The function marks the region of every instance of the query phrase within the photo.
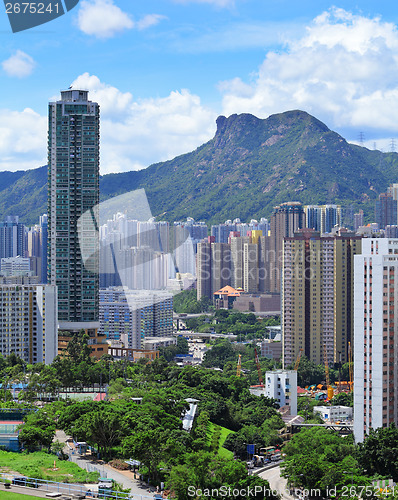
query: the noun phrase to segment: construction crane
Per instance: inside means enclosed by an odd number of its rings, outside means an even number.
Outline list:
[[[334,393],[334,391],[331,385],[330,384],[329,369],[327,355],[326,348],[326,344],[324,344],[324,356],[325,368],[325,372],[327,391],[327,395],[329,400],[333,399]]]
[[[298,355],[294,366],[294,370],[297,371],[299,366],[300,360],[302,355],[303,349],[301,348],[299,349],[299,353]]]
[[[352,343],[348,342],[348,348],[349,366],[349,382],[350,392],[353,391],[353,358],[352,353],[351,344]]]
[[[264,383],[261,371],[261,368],[257,351],[257,349],[258,348],[254,347],[255,361],[257,368],[260,385],[262,387],[264,387]]]
[[[241,376],[241,354],[239,354],[237,367],[237,371],[236,376],[239,377]]]

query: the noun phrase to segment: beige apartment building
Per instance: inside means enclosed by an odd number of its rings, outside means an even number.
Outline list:
[[[296,232],[293,237],[284,238],[284,247],[282,271],[282,327],[283,359],[285,366],[293,365],[301,349],[303,354],[316,363],[324,363],[324,355],[325,351],[329,363],[338,362],[340,352],[343,364],[348,360],[348,342],[352,342],[353,332],[353,256],[361,252],[361,238],[344,229],[339,229],[335,233],[324,236],[311,229],[304,229]]]
[[[283,239],[286,237],[293,237],[295,232],[299,229],[305,227],[305,219],[303,205],[299,202],[286,202],[274,208],[271,218],[271,232],[268,259],[270,282],[270,291],[276,293],[280,293],[281,289],[281,275],[283,255]]]

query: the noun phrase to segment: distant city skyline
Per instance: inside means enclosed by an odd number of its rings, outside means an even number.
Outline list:
[[[350,141],[388,151],[395,148],[398,126],[395,118],[398,105],[397,76],[398,17],[390,1],[371,2],[367,0],[355,7],[349,1],[316,3],[305,0],[298,4],[290,0],[152,0],[139,4],[121,0],[82,0],[74,10],[46,25],[13,35],[6,15],[0,16],[0,70],[3,91],[0,97],[0,125],[4,139],[0,144],[0,171],[35,168],[46,163],[46,109],[43,103],[53,99],[60,89],[72,85],[89,90],[93,100],[100,103],[102,112],[101,174],[138,169],[192,150],[213,137],[217,115],[249,112],[261,118],[291,109],[301,109],[312,114]]]

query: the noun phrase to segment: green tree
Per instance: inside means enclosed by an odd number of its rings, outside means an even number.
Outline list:
[[[325,370],[323,365],[317,365],[312,361],[311,361],[304,355],[300,357],[300,361],[297,372],[298,378],[298,385],[302,387],[314,384],[318,384],[325,380]]]
[[[72,360],[75,364],[79,364],[83,361],[89,364],[92,362],[90,357],[91,349],[88,344],[89,337],[83,329],[78,332],[68,333],[68,336],[71,336],[71,340],[69,342],[66,351],[67,354]]]
[[[351,473],[356,477],[360,477],[360,468],[354,456],[355,447],[352,436],[342,438],[336,433],[319,427],[302,430],[299,434],[294,435],[284,449],[286,456],[282,467],[284,476],[289,478],[290,483],[310,489],[320,488],[323,494],[326,494],[326,487],[331,485],[328,481],[334,478],[343,484],[347,483]]]
[[[86,441],[90,444],[97,447],[100,453],[108,459],[111,455],[111,448],[120,443],[122,437],[125,433],[124,422],[121,413],[116,411],[108,405],[100,404],[96,410],[86,413],[76,420],[73,426],[73,436],[80,440]]]
[[[385,428],[371,429],[369,434],[366,438],[363,443],[359,443],[356,452],[356,457],[361,466],[368,471],[368,474],[379,474],[383,476],[392,477],[394,481],[398,481],[398,429],[393,423],[389,427]]]
[[[29,413],[25,419],[25,423],[20,425],[19,439],[23,445],[23,447],[30,451],[44,447],[49,450],[54,437],[56,428],[54,420],[43,410],[38,410],[40,411]]]
[[[331,402],[332,405],[337,405],[353,407],[353,392],[348,393],[342,392],[337,394],[333,397],[333,398]]]
[[[222,368],[227,361],[232,360],[236,360],[237,356],[231,344],[228,340],[224,340],[226,341],[221,341],[215,345],[208,351],[206,353],[202,364],[206,367],[217,367]]]
[[[164,452],[167,445],[169,431],[158,428],[155,429],[150,429],[137,432],[125,438],[123,442],[122,449],[125,456],[129,456],[139,460],[148,468],[148,472],[149,478],[155,481],[159,480],[159,473],[158,468],[160,463],[164,457]]]

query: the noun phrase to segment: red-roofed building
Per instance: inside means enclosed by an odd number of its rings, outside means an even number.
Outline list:
[[[224,308],[228,309],[232,309],[233,303],[238,296],[240,298],[241,292],[234,288],[229,285],[227,285],[214,293],[215,303],[217,309]]]

